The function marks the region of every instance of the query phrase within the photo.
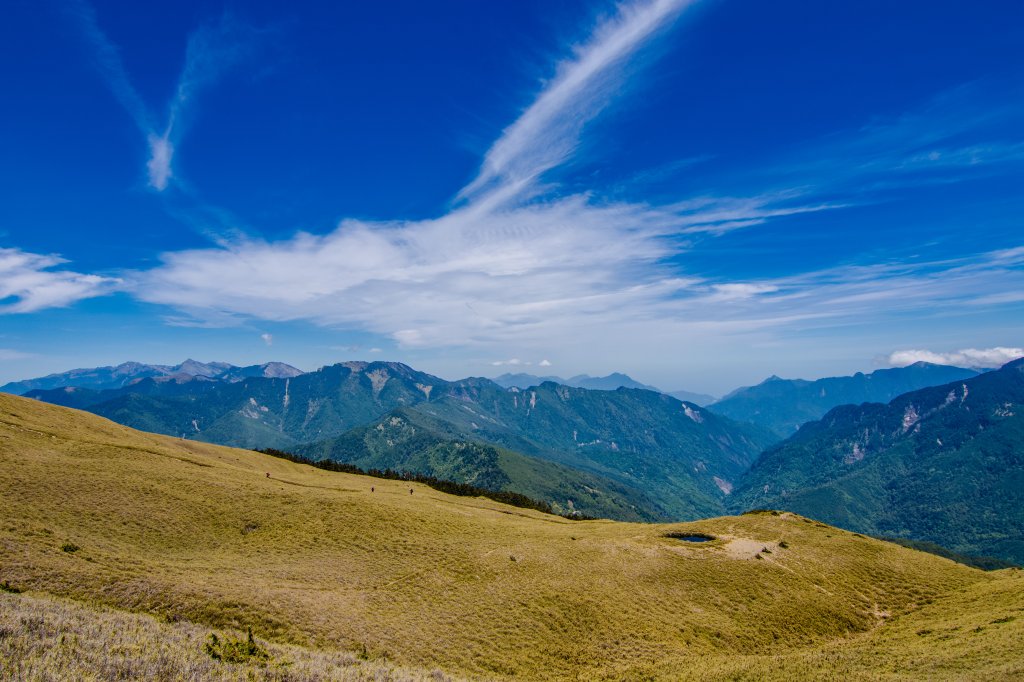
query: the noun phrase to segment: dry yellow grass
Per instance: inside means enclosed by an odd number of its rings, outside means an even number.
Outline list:
[[[363,661],[352,653],[315,651],[295,646],[258,642],[270,655],[269,661],[232,664],[215,661],[204,651],[211,630],[186,622],[167,624],[150,616],[87,606],[72,601],[38,596],[0,594],[0,678],[20,682],[71,680],[86,682],[105,680],[172,680],[184,682],[230,681],[283,682],[298,680],[352,682],[452,682],[451,678],[438,671],[409,670],[377,661]],[[219,632],[219,636],[244,638],[245,634]]]
[[[1004,645],[1024,633],[1024,618],[986,626],[981,632],[953,630],[957,609],[972,603],[978,620],[1001,618],[1003,605],[1024,595],[1019,576],[985,574],[933,556],[841,531],[792,515],[754,515],[666,525],[570,521],[483,500],[453,497],[408,484],[316,470],[254,453],[137,432],[83,413],[0,394],[0,579],[19,587],[224,628],[252,628],[263,639],[315,648],[366,652],[371,659],[469,677],[546,679],[743,678],[822,676],[842,669],[871,679],[891,674],[942,679],[1020,673],[1023,653]],[[691,545],[663,536],[668,531],[705,532],[719,539]],[[921,660],[957,652],[931,668]],[[917,635],[924,628],[950,636]],[[66,542],[81,548],[74,552],[61,551]]]

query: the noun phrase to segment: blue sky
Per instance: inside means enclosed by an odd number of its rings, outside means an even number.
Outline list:
[[[349,3],[203,2],[150,3],[13,0],[0,27],[0,312],[0,381],[126,360],[173,363],[190,356],[245,364],[276,359],[307,369],[346,359],[396,359],[449,378],[515,371],[567,374],[621,371],[664,388],[722,392],[773,374],[811,378],[925,359],[983,365],[1010,358],[1024,345],[1024,5],[1019,2],[790,2],[702,1]]]

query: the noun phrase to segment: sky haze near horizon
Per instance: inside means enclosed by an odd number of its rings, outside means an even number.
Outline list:
[[[0,383],[63,370],[133,360],[174,365],[188,357],[245,365],[277,359],[307,370],[346,359],[394,359],[450,379],[515,371],[566,376],[621,371],[660,388],[722,393],[773,374],[812,379],[923,360],[989,366],[1024,347],[1024,50],[1024,6],[1015,2],[835,3],[657,0],[484,3],[294,3],[189,1],[171,4],[14,0],[0,29],[0,82],[9,104],[0,111]]]

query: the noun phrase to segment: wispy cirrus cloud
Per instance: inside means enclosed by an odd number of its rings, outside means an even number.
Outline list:
[[[196,97],[202,90],[211,86],[252,52],[261,32],[225,12],[218,21],[200,26],[188,38],[183,68],[161,125],[131,82],[119,50],[100,27],[93,7],[84,0],[74,0],[67,6],[92,53],[97,70],[117,100],[131,117],[146,140],[149,154],[146,164],[149,185],[157,191],[164,191],[174,177],[173,162],[176,147],[186,132],[194,112]]]
[[[117,289],[121,283],[119,279],[77,272],[59,268],[67,262],[58,256],[36,254],[9,248],[0,248],[0,314],[19,313],[30,313],[49,308],[64,307],[83,299],[105,295]]]
[[[622,67],[633,54],[695,0],[650,0],[620,4],[616,15],[599,23],[588,41],[574,48],[572,57],[558,64],[555,76],[519,118],[506,129],[485,155],[478,176],[459,192],[459,198],[472,199],[487,195],[491,198],[503,199],[521,194],[546,171],[562,164],[573,155],[584,126],[601,112],[621,85]]]
[[[268,240],[237,233],[212,247],[164,254],[160,267],[127,275],[132,293],[142,300],[175,308],[170,325],[225,326],[252,320],[309,321],[322,326],[360,330],[387,337],[403,348],[483,346],[491,357],[541,357],[553,347],[571,348],[579,338],[600,338],[604,348],[628,349],[635,355],[669,357],[683,345],[706,341],[709,352],[718,352],[725,340],[764,334],[876,322],[889,316],[930,314],[973,306],[1010,304],[1023,299],[1022,250],[969,254],[954,260],[854,264],[801,272],[787,277],[739,279],[694,273],[686,257],[703,240],[789,217],[838,210],[863,199],[863,187],[916,181],[923,169],[945,168],[951,178],[964,169],[1015,161],[1017,150],[997,136],[979,146],[962,142],[963,131],[985,129],[991,119],[980,113],[949,115],[941,107],[866,126],[852,135],[823,141],[778,164],[762,164],[756,183],[736,182],[754,191],[706,193],[669,204],[606,200],[595,193],[568,193],[546,182],[545,174],[574,158],[587,123],[599,116],[619,90],[625,67],[638,51],[661,35],[691,3],[684,0],[638,0],[623,3],[556,67],[554,76],[484,155],[477,177],[458,192],[451,211],[428,221],[344,221],[327,234],[300,233],[286,239]],[[231,51],[213,66],[220,45],[236,45],[230,30],[213,29],[190,40],[186,66],[169,109],[167,127],[141,126],[150,141],[149,174],[154,188],[164,189],[173,178],[172,159],[196,95],[242,56]],[[129,112],[140,107],[113,49],[97,48],[112,88]]]
[[[270,242],[242,237],[215,248],[166,254],[164,266],[139,275],[136,282],[139,297],[170,305],[204,319],[223,315],[283,320],[303,319],[329,325],[348,325],[386,335],[405,346],[484,342],[515,329],[539,329],[550,316],[570,311],[586,315],[632,299],[668,295],[691,281],[655,265],[679,248],[668,238],[687,224],[697,231],[723,229],[726,222],[763,219],[764,206],[775,198],[731,207],[710,199],[705,206],[653,207],[642,204],[597,202],[584,195],[538,198],[534,184],[541,174],[570,157],[584,122],[598,115],[609,99],[621,64],[691,3],[683,0],[648,0],[621,4],[556,70],[556,76],[486,154],[478,178],[459,193],[465,202],[439,219],[411,222],[344,221],[334,232],[321,236],[302,233],[286,241]]]
[[[138,297],[183,311],[202,323],[227,323],[249,319],[299,320],[378,333],[407,348],[473,345],[534,348],[591,334],[637,348],[657,338],[690,338],[844,324],[861,317],[971,303],[1023,285],[1015,256],[982,253],[953,262],[847,265],[761,281],[731,281],[687,272],[679,263],[695,241],[783,218],[843,208],[847,202],[814,200],[820,188],[806,182],[817,171],[809,161],[788,179],[801,181],[747,196],[709,195],[665,205],[603,201],[591,194],[564,194],[539,182],[542,175],[573,157],[584,126],[605,108],[627,60],[673,21],[691,3],[650,0],[623,4],[559,65],[554,78],[485,154],[478,176],[458,193],[460,204],[435,220],[379,222],[346,220],[327,235],[300,234],[274,243],[243,236],[211,248],[165,254],[163,266],[138,275],[134,283]],[[858,141],[830,142],[808,158],[821,158],[823,150],[854,152],[853,160],[868,158],[886,144],[899,147],[890,159],[920,151],[945,136],[916,132],[912,117],[859,132]]]
[[[681,0],[651,0],[621,4],[616,14],[597,25],[589,41],[572,49],[573,56],[558,65],[556,75],[485,155],[478,177],[458,194],[466,201],[439,219],[410,222],[343,221],[334,232],[321,236],[304,233],[277,243],[242,237],[217,248],[165,254],[164,266],[138,276],[137,290],[144,300],[171,305],[205,320],[228,317],[313,321],[322,325],[351,326],[389,336],[404,347],[492,343],[513,337],[538,337],[560,324],[654,314],[658,305],[701,283],[700,278],[683,275],[663,262],[686,248],[685,235],[718,234],[780,217],[834,208],[827,204],[803,205],[798,193],[775,192],[751,197],[706,197],[664,206],[625,202],[607,203],[588,195],[541,196],[535,182],[546,171],[566,161],[574,152],[584,123],[598,115],[607,104],[628,59],[692,3]],[[723,287],[714,294],[721,300],[729,290]]]

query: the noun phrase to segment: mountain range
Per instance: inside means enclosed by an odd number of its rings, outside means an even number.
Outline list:
[[[120,388],[148,378],[156,380],[188,381],[197,378],[236,381],[252,377],[293,377],[303,372],[287,364],[276,362],[240,367],[223,362],[204,363],[190,359],[175,366],[127,362],[114,366],[72,370],[38,378],[8,383],[0,387],[0,392],[22,395],[34,390],[45,390],[57,388],[74,387],[101,390]]]
[[[994,556],[1024,565],[1024,358],[996,370],[963,380],[906,393],[885,404],[846,405],[832,409],[821,420],[803,425],[794,436],[765,452],[745,476],[730,502],[734,509],[757,507],[782,508],[864,533],[929,541],[965,554]]]
[[[784,379],[774,376],[755,386],[740,388],[708,406],[710,410],[735,420],[755,423],[777,433],[780,440],[793,434],[801,424],[821,418],[829,409],[841,405],[868,402],[887,402],[901,394],[922,388],[973,377],[979,374],[977,370],[920,362],[904,367],[878,370],[868,374],[858,372],[851,376],[823,378],[813,381],[798,379]]]

